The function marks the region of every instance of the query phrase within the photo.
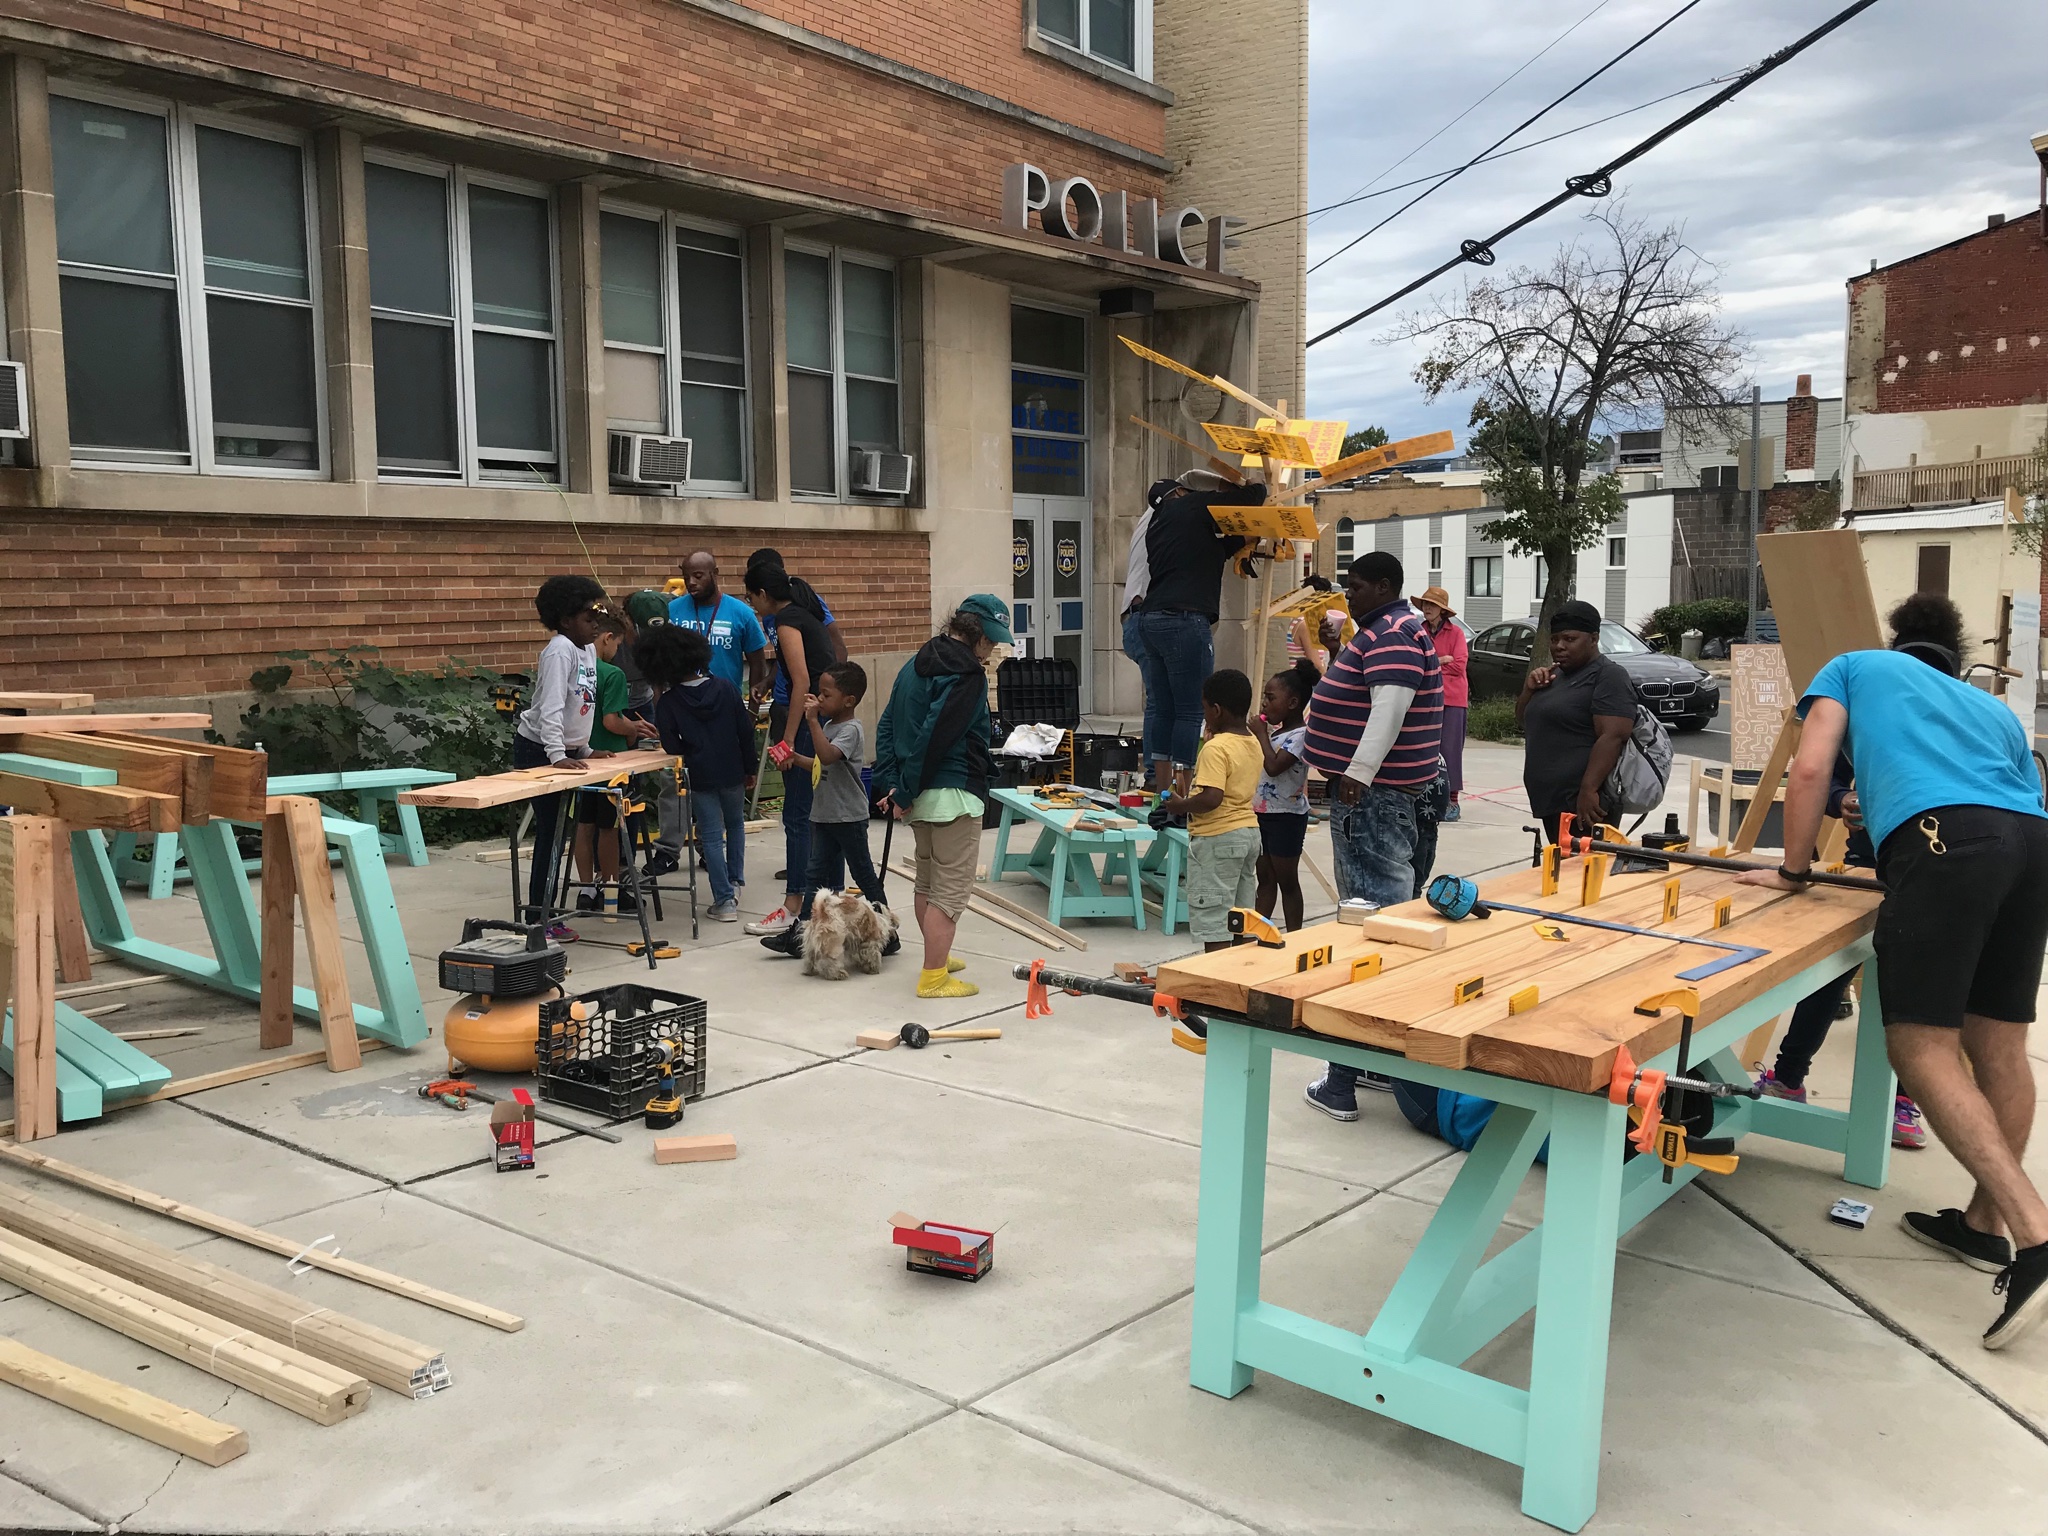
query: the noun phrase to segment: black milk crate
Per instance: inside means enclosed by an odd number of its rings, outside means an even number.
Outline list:
[[[705,1090],[707,1055],[707,1003],[701,999],[628,982],[546,1002],[541,1005],[537,1076],[540,1099],[582,1109],[616,1122],[642,1114],[660,1084],[660,1061],[652,1044],[663,1039],[675,1039],[682,1051],[674,1073],[678,1091],[686,1101],[701,1098]],[[587,1016],[578,1020],[572,1013],[579,1003]]]
[[[997,667],[997,712],[1008,721],[1051,725],[1071,730],[1080,724],[1080,691],[1078,669],[1073,661],[1062,658],[1010,658]]]

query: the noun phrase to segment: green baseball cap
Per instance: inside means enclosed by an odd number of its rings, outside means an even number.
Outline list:
[[[650,589],[643,589],[634,593],[625,602],[625,613],[636,629],[644,629],[655,624],[666,622],[669,610],[669,599],[666,594]]]
[[[992,594],[983,593],[969,596],[960,603],[957,611],[975,615],[980,621],[985,635],[992,643],[1005,645],[1014,644],[1008,607],[1000,598]]]

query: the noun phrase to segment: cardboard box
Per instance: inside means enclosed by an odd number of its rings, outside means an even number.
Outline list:
[[[937,1222],[923,1221],[900,1212],[891,1218],[893,1242],[906,1248],[906,1270],[977,1282],[993,1265],[994,1233]]]
[[[502,1101],[493,1107],[490,1128],[495,1144],[494,1165],[497,1171],[531,1170],[534,1166],[535,1124],[533,1100],[529,1091],[523,1088],[514,1090],[510,1100]]]

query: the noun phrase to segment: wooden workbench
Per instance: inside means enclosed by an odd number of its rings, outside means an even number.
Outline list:
[[[1564,943],[1538,937],[1527,916],[1503,913],[1448,926],[1434,950],[1368,939],[1360,928],[1329,923],[1291,935],[1284,951],[1246,946],[1163,965],[1158,987],[1208,1017],[1191,1375],[1193,1385],[1230,1398],[1262,1370],[1523,1467],[1523,1512],[1575,1532],[1595,1510],[1617,1239],[1701,1172],[1625,1152],[1628,1112],[1605,1093],[1620,1048],[1638,1063],[1671,1069],[1682,1022],[1677,1009],[1638,1014],[1644,1000],[1686,985],[1675,974],[1717,954],[1712,949],[1568,925]],[[1276,1049],[1492,1099],[1498,1107],[1369,1330],[1359,1335],[1260,1300],[1259,1277],[1271,1073]],[[1787,895],[1733,884],[1729,874],[1695,870],[1680,875],[1678,916],[1663,923],[1666,873],[1610,876],[1594,909],[1578,906],[1583,860],[1566,860],[1558,893],[1545,898],[1534,869],[1486,882],[1483,897],[1766,948],[1768,954],[1699,981],[1690,1074],[1730,1083],[1748,1080],[1734,1049],[1750,1031],[1870,955],[1876,896],[1827,888]],[[1885,1054],[1874,966],[1866,966],[1849,1111],[1775,1100],[1723,1099],[1715,1135],[1759,1133],[1844,1154],[1846,1179],[1875,1189],[1886,1179],[1894,1082]],[[1533,1308],[1535,1337],[1527,1391],[1464,1369],[1462,1363]],[[1549,1147],[1543,1226],[1479,1262],[1545,1141]],[[1453,988],[1478,975],[1484,988],[1476,1000],[1454,1005]],[[1733,895],[1733,921],[1713,929],[1716,898]],[[1384,914],[1440,924],[1417,902]],[[1353,963],[1375,956],[1379,974],[1352,982]],[[1511,1013],[1508,998],[1533,985],[1537,1002]]]

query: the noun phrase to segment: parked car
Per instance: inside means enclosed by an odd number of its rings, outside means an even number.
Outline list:
[[[1689,660],[1656,651],[1638,635],[1611,619],[1602,623],[1599,649],[1628,672],[1639,701],[1674,731],[1696,731],[1706,728],[1716,717],[1720,702],[1718,681]],[[1471,641],[1468,674],[1473,699],[1517,696],[1530,666],[1536,627],[1529,619],[1514,619],[1489,627]]]

